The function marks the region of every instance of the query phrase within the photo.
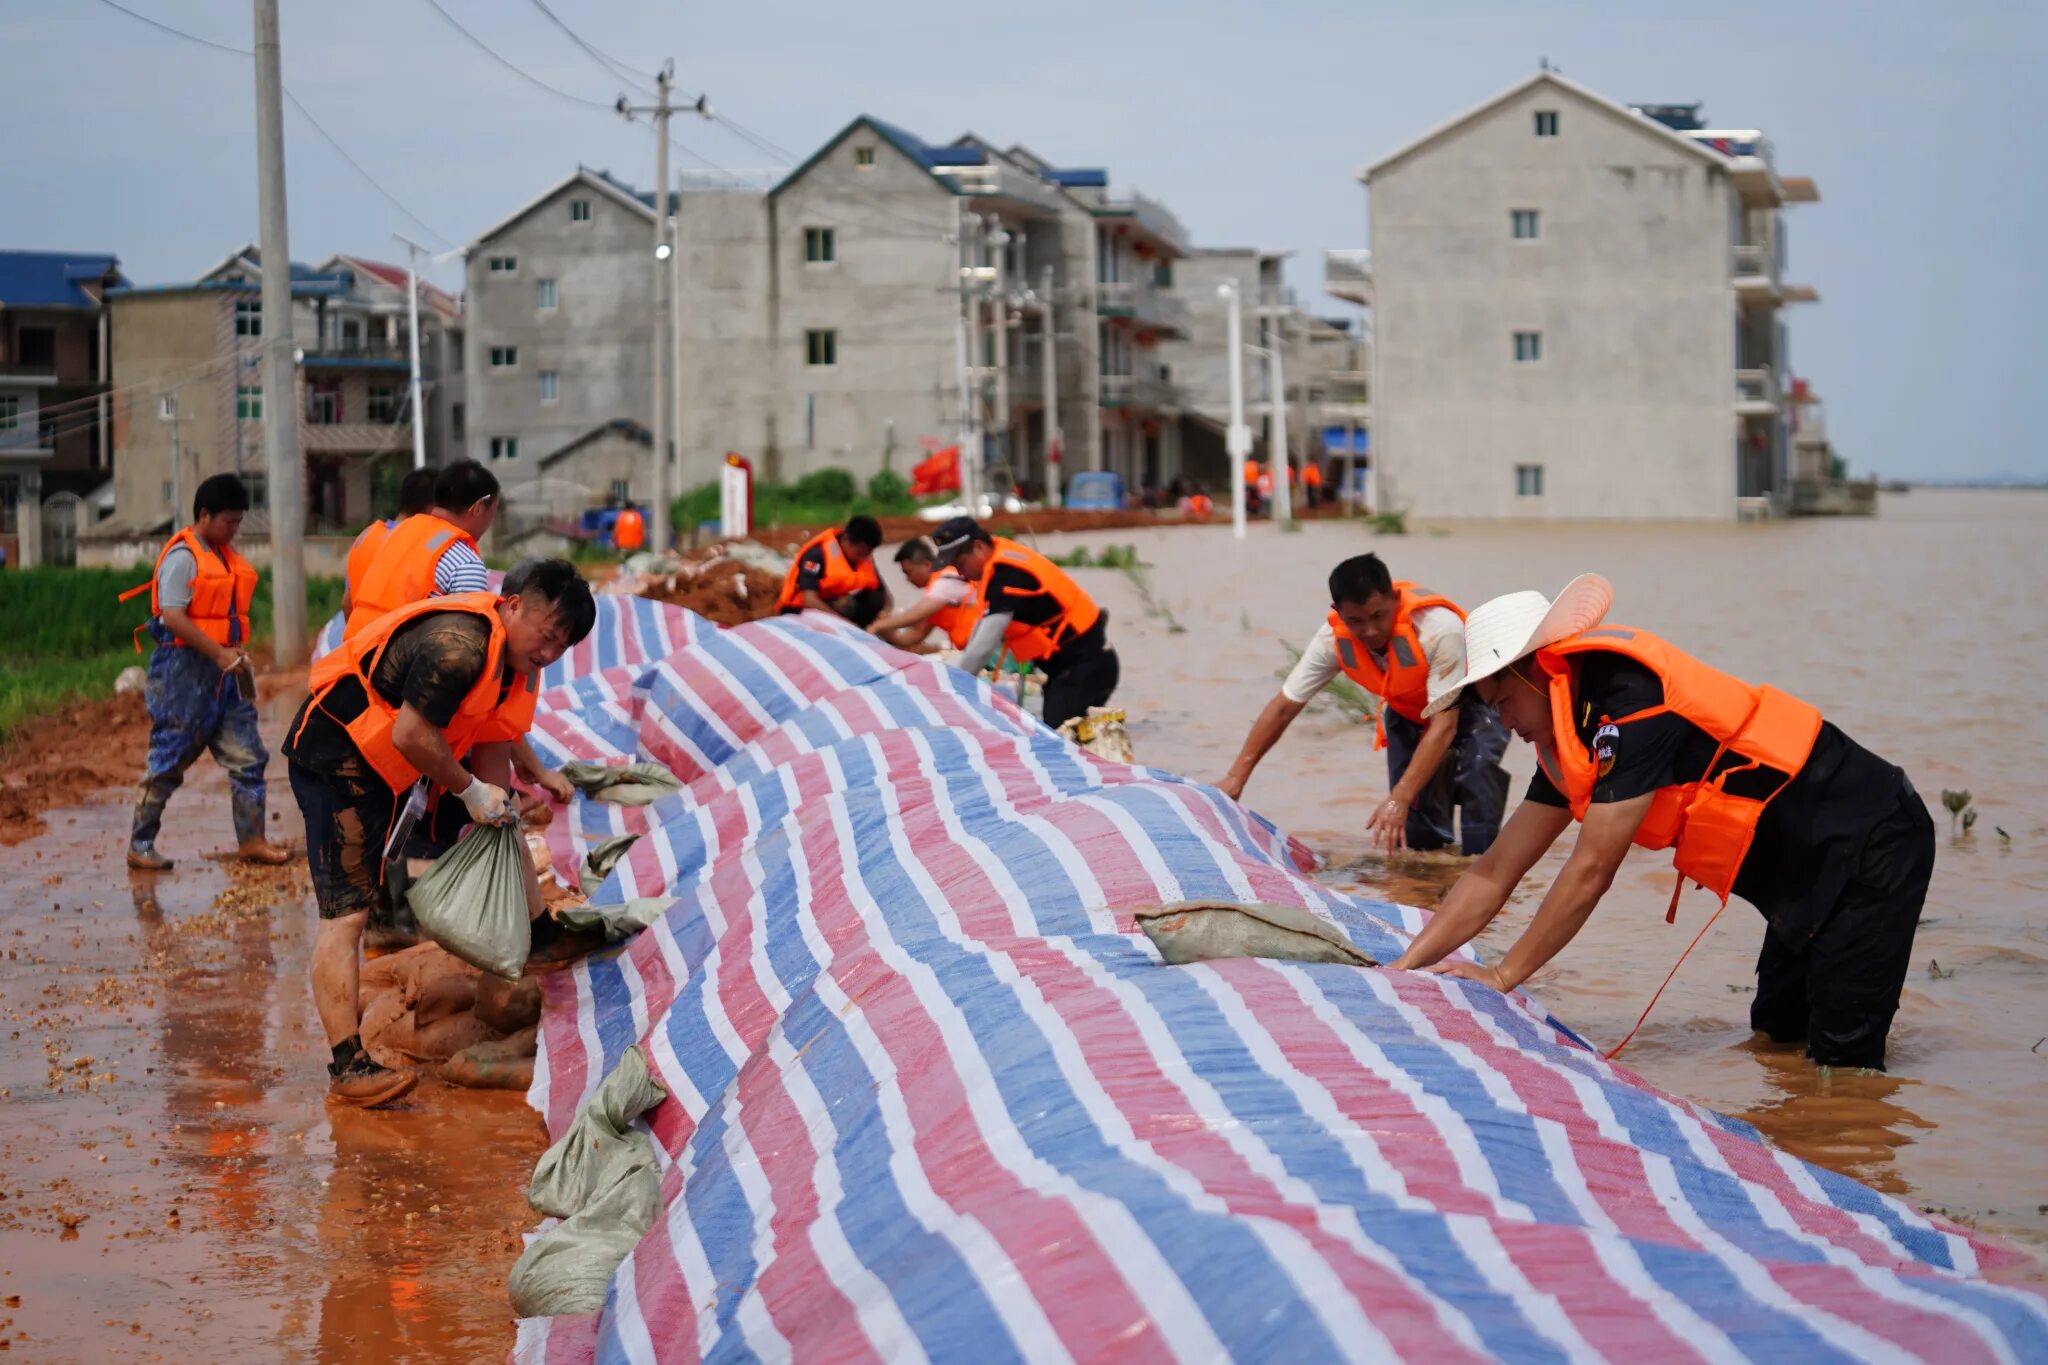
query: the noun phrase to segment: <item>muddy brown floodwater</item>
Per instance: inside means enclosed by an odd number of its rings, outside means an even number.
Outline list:
[[[1394,571],[1472,605],[1506,590],[1556,590],[1578,571],[1600,571],[1617,589],[1611,619],[1648,628],[1738,677],[1774,683],[1814,703],[1853,737],[1908,770],[1942,831],[1937,863],[1885,1075],[1820,1074],[1794,1050],[1755,1045],[1746,1022],[1763,922],[1751,907],[1733,900],[1619,1061],[1663,1087],[1754,1123],[1792,1152],[2043,1249],[2048,1242],[2048,740],[2037,683],[2048,660],[2048,494],[1922,491],[1885,498],[1878,519],[1707,526],[1459,524],[1379,537],[1355,524],[1316,523],[1289,535],[1257,523],[1241,547],[1225,528],[1045,537],[1044,548],[1133,543],[1147,562],[1150,601],[1119,571],[1085,570],[1081,579],[1110,608],[1138,760],[1216,781],[1286,667],[1327,611],[1326,571],[1347,554],[1377,551]],[[1365,859],[1362,822],[1388,784],[1368,731],[1325,707],[1305,713],[1248,784],[1246,802],[1329,857],[1329,881],[1427,908],[1457,876],[1457,858]],[[1603,1049],[1619,1042],[1713,907],[1705,892],[1688,893],[1674,928],[1663,921],[1671,885],[1668,854],[1635,853],[1579,939],[1532,982],[1532,993],[1563,1022]],[[1569,836],[1538,868],[1480,946],[1496,955],[1520,932],[1569,848]],[[1951,840],[1941,789],[1970,789],[1981,814],[1972,835]],[[1519,741],[1508,756],[1518,801],[1533,761]]]
[[[47,812],[48,831],[0,852],[0,1333],[8,1358],[40,1361],[191,1360],[502,1360],[513,1338],[504,1277],[535,1217],[523,1200],[524,1181],[546,1140],[521,1095],[453,1090],[426,1081],[404,1107],[372,1114],[324,1105],[326,1049],[311,1009],[305,969],[316,922],[302,864],[254,872],[203,857],[228,842],[228,792],[218,770],[202,764],[171,804],[161,844],[180,864],[161,878],[128,873],[121,860],[129,816],[124,792],[83,808]],[[275,829],[296,840],[303,830],[276,759],[270,795]],[[266,708],[272,733],[296,699],[285,695]]]

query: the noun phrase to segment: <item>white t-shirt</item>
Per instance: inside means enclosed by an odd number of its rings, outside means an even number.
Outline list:
[[[1432,703],[1441,695],[1456,695],[1466,664],[1464,622],[1454,611],[1440,607],[1426,607],[1414,612],[1412,620],[1429,665],[1427,696]],[[1283,684],[1282,693],[1298,706],[1309,702],[1342,671],[1332,628],[1326,618]],[[1371,656],[1384,669],[1384,653]]]
[[[948,606],[957,606],[971,599],[975,585],[957,574],[936,574],[928,580],[922,596]]]

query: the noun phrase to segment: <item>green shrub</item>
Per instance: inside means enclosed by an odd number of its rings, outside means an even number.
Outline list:
[[[891,470],[885,469],[869,479],[867,486],[867,496],[876,506],[888,508],[911,502],[908,481]]]
[[[789,487],[789,501],[817,505],[852,504],[859,494],[854,476],[843,468],[830,467],[809,472]]]

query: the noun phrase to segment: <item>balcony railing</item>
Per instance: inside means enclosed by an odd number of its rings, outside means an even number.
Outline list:
[[[1732,273],[1737,276],[1769,276],[1771,259],[1766,247],[1754,244],[1739,244],[1732,248]]]
[[[1020,366],[1009,369],[1007,387],[1009,400],[1013,403],[1035,403],[1043,401],[1043,371],[1035,366],[1024,367]],[[992,403],[998,394],[997,368],[993,366],[974,367],[972,377],[977,389]]]
[[[963,193],[977,197],[1005,199],[1056,212],[1066,204],[1060,189],[1020,168],[1001,162],[992,163],[969,166],[942,166],[935,169],[935,173],[952,181]]]
[[[393,362],[409,366],[410,356],[407,340],[401,339],[395,341],[378,338],[329,340],[301,348],[306,361],[331,365],[361,363],[385,366]],[[427,353],[423,351],[422,360],[426,361]]]
[[[1745,415],[1773,415],[1779,410],[1781,399],[1776,373],[1767,369],[1738,369],[1735,373],[1735,398],[1737,411]]]
[[[1177,405],[1177,390],[1170,382],[1155,375],[1104,374],[1100,376],[1100,404],[1106,407],[1164,408]]]
[[[1097,216],[1129,218],[1144,232],[1171,247],[1176,254],[1186,254],[1189,242],[1187,230],[1178,218],[1160,202],[1142,194],[1134,192],[1120,197],[1106,198],[1096,210]]]
[[[1324,290],[1334,296],[1356,302],[1369,302],[1371,288],[1370,249],[1341,249],[1326,251],[1324,266]]]
[[[1126,317],[1142,325],[1183,336],[1187,334],[1190,324],[1189,311],[1184,301],[1147,281],[1117,281],[1097,283],[1097,312],[1103,316]]]

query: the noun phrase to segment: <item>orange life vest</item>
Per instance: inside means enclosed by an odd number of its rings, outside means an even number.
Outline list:
[[[1551,672],[1552,749],[1537,754],[1545,772],[1569,802],[1574,819],[1583,820],[1600,776],[1598,761],[1580,739],[1574,720],[1572,657],[1593,652],[1617,654],[1640,663],[1657,675],[1663,688],[1664,704],[1623,717],[1600,716],[1601,724],[1621,723],[1669,711],[1704,730],[1719,746],[1701,781],[1658,790],[1633,842],[1647,849],[1673,848],[1680,889],[1688,878],[1727,900],[1766,806],[1784,786],[1762,799],[1731,794],[1724,787],[1730,775],[1762,766],[1786,773],[1788,783],[1805,766],[1823,720],[1812,705],[1768,686],[1753,686],[1706,666],[1648,631],[1603,624],[1537,652],[1536,659]],[[1740,760],[1715,773],[1725,755]],[[1674,916],[1679,891],[1674,888],[1670,917]]]
[[[1207,494],[1194,494],[1188,500],[1188,515],[1194,519],[1207,521],[1213,512],[1213,501]]]
[[[433,596],[439,561],[458,543],[476,550],[476,541],[466,531],[428,512],[405,518],[388,533],[360,577],[350,577],[351,610],[344,626],[344,639],[352,639],[383,615]]]
[[[1242,482],[1248,486],[1254,485],[1259,481],[1261,474],[1261,468],[1257,461],[1248,459],[1244,463],[1242,473]]]
[[[616,548],[622,551],[638,550],[644,542],[645,531],[644,520],[636,509],[628,507],[619,512],[614,524],[613,538]]]
[[[1413,622],[1414,612],[1426,608],[1444,608],[1465,619],[1465,612],[1453,601],[1403,580],[1393,583],[1398,606],[1387,648],[1387,666],[1383,669],[1362,641],[1352,635],[1334,610],[1326,618],[1334,636],[1342,672],[1381,700],[1382,713],[1376,724],[1375,750],[1385,748],[1384,710],[1388,708],[1413,723],[1421,724],[1428,695],[1429,662]]]
[[[955,649],[964,649],[983,613],[981,584],[970,584],[968,596],[959,603],[941,607],[930,617],[930,624],[946,633]],[[935,577],[964,578],[957,569],[949,565],[938,570]]]
[[[1100,620],[1101,610],[1064,570],[1039,553],[1007,538],[993,537],[993,548],[978,584],[979,611],[986,611],[992,574],[1000,564],[1024,569],[1040,583],[1038,594],[1009,592],[1010,596],[1050,595],[1061,609],[1057,615],[1040,624],[1027,625],[1013,619],[1005,629],[1004,644],[1012,656],[1021,662],[1037,662],[1053,657],[1070,637],[1085,633]]]
[[[395,793],[417,781],[421,773],[398,751],[391,734],[400,708],[386,701],[373,685],[373,673],[394,632],[416,618],[433,612],[458,611],[484,616],[491,630],[483,671],[442,734],[457,759],[464,758],[475,743],[517,738],[532,720],[534,679],[516,676],[508,693],[503,678],[505,632],[497,610],[500,597],[485,591],[426,598],[388,612],[313,664],[308,679],[311,696],[303,714],[308,720],[342,678],[358,678],[368,705],[343,727],[368,764]]]
[[[814,548],[823,547],[824,571],[817,590],[820,597],[828,601],[857,591],[880,588],[880,579],[871,557],[856,567],[849,561],[839,543],[837,530],[829,529],[813,537],[802,546],[786,574],[777,609],[802,608],[803,591],[798,582],[803,558]]]
[[[379,519],[371,522],[359,535],[349,549],[345,562],[345,583],[351,587],[363,580],[378,551],[388,539],[396,524]]]
[[[249,611],[258,579],[257,571],[231,546],[215,547],[206,542],[188,525],[169,538],[158,556],[149,581],[120,594],[118,600],[127,601],[146,591],[150,593],[151,616],[160,619],[163,609],[157,593],[158,576],[165,558],[175,548],[182,546],[192,554],[195,564],[191,601],[185,609],[187,616],[209,639],[219,644],[247,646],[250,639]],[[140,637],[147,624],[135,631],[135,649],[141,653]],[[172,636],[171,644],[186,648],[185,642]]]
[[[1311,462],[1303,469],[1301,477],[1305,486],[1312,487],[1320,487],[1323,482],[1323,473],[1319,463]]]

